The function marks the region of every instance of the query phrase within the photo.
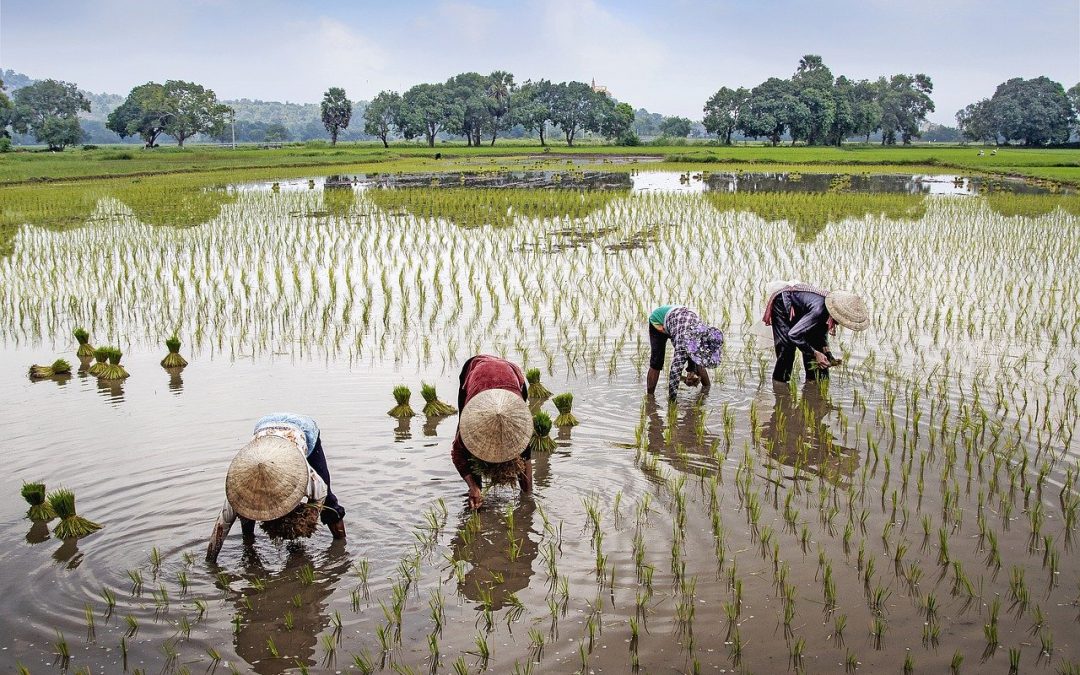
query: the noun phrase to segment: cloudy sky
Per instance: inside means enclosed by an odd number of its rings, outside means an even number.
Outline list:
[[[369,99],[382,89],[403,90],[418,82],[440,81],[458,72],[508,70],[518,79],[597,80],[621,100],[657,112],[700,119],[703,102],[720,86],[753,86],[771,76],[789,77],[804,53],[820,54],[834,73],[858,79],[903,72],[931,75],[937,109],[930,119],[952,125],[956,109],[993,93],[995,85],[1009,78],[1046,75],[1068,87],[1080,81],[1080,0],[668,0],[651,2],[603,0],[403,0],[372,2],[197,0],[161,4],[139,0],[0,0],[0,66],[38,77],[68,80],[89,91],[123,93],[148,80],[187,79],[213,88],[220,97],[316,102],[328,86],[343,86],[352,99]]]

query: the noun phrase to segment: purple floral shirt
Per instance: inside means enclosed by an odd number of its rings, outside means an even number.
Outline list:
[[[692,360],[700,366],[713,367],[718,364],[720,347],[723,343],[723,337],[719,330],[708,326],[693,310],[685,307],[677,307],[670,310],[664,320],[664,329],[674,345],[674,352],[669,372],[668,391],[670,400],[676,397],[681,374],[688,361]]]

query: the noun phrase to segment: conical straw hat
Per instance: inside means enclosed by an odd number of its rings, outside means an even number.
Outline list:
[[[253,439],[236,454],[228,469],[225,488],[228,501],[240,516],[257,521],[273,520],[287,514],[298,505],[307,492],[308,468],[305,456],[293,442],[280,436],[265,435]]]
[[[519,395],[504,389],[489,389],[476,394],[463,409],[459,422],[459,428],[462,440],[470,453],[479,459],[491,463],[500,463],[512,459],[523,451],[530,441],[533,429],[533,419],[526,402]]]
[[[865,330],[869,325],[869,316],[867,306],[861,297],[847,291],[839,290],[829,292],[825,299],[826,308],[833,319],[842,326],[855,331]]]

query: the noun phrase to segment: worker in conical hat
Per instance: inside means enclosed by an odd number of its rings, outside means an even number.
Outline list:
[[[252,439],[235,455],[228,469],[225,482],[226,502],[215,524],[208,546],[206,557],[209,562],[215,560],[233,523],[239,517],[245,538],[254,537],[255,522],[262,522],[263,529],[275,537],[311,536],[320,520],[326,525],[335,539],[345,538],[344,516],[346,512],[330,489],[330,477],[322,447],[319,428],[312,418],[291,413],[277,413],[261,418],[256,424]]]
[[[773,373],[773,381],[788,382],[793,369],[796,350],[802,353],[807,380],[827,379],[829,368],[840,362],[832,356],[827,337],[834,334],[837,325],[856,331],[865,330],[869,325],[868,309],[863,299],[855,294],[844,290],[828,291],[808,284],[777,282],[770,282],[767,287],[767,297],[763,322],[772,327],[775,352],[777,358]]]
[[[509,467],[524,494],[532,491],[531,453],[528,447],[533,431],[533,418],[527,403],[527,383],[520,366],[498,357],[489,355],[477,355],[467,360],[462,368],[459,379],[458,408],[461,412],[451,454],[455,467],[468,486],[469,505],[476,510],[482,503],[482,476],[487,470],[489,479],[499,482],[493,475]]]
[[[718,328],[707,325],[695,311],[682,305],[663,305],[653,310],[648,317],[650,345],[649,371],[647,377],[647,393],[652,395],[658,383],[660,372],[663,368],[667,341],[671,340],[674,346],[674,352],[669,371],[668,384],[669,401],[675,399],[680,381],[695,387],[699,382],[706,391],[711,384],[708,368],[715,368],[720,364],[724,339],[723,332]],[[682,374],[685,366],[686,374]]]

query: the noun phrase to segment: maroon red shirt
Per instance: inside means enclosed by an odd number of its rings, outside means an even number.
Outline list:
[[[526,381],[521,369],[515,364],[501,358],[489,355],[477,355],[466,361],[462,368],[459,379],[458,406],[459,411],[463,411],[468,402],[478,393],[492,389],[504,389],[520,395],[527,401],[527,390]],[[459,426],[452,445],[451,455],[455,467],[463,478],[471,473],[468,461],[472,456],[460,436],[460,416]],[[524,459],[529,459],[526,448],[522,450]]]

